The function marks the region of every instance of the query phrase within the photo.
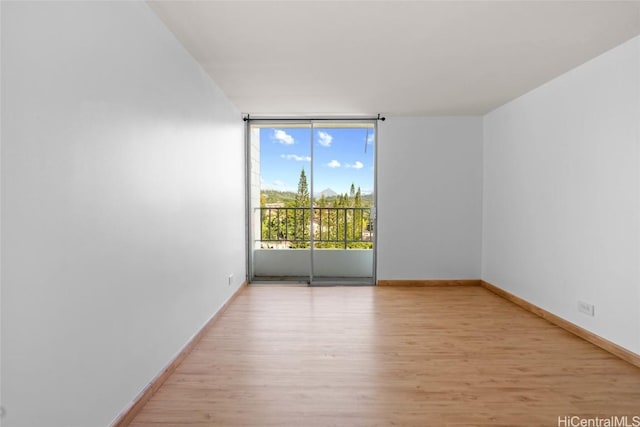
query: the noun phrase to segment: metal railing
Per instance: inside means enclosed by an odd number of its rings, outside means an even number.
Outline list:
[[[313,239],[314,248],[340,248],[344,249],[355,248],[371,249],[373,238],[373,220],[370,207],[316,207],[312,208],[290,207],[262,207],[255,210],[259,211],[260,234],[256,240],[261,243],[263,248],[277,247],[300,248],[309,247]]]

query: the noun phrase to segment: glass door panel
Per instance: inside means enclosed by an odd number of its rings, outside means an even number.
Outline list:
[[[312,222],[312,284],[373,284],[374,274],[375,152],[375,128],[373,123],[337,123],[321,122],[313,125],[312,170],[313,217]]]
[[[250,267],[252,281],[294,281],[308,283],[310,274],[310,248],[311,216],[309,189],[311,154],[311,127],[309,123],[301,124],[282,123],[252,125],[250,146],[251,216],[251,240]]]

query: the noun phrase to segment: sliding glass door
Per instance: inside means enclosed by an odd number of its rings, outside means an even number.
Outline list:
[[[375,265],[375,121],[290,121],[274,122],[258,121],[247,124],[249,201],[249,267],[251,282],[300,282],[315,285],[354,284],[374,284]]]

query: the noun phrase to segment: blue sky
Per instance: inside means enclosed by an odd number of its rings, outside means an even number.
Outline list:
[[[368,144],[367,142],[367,128],[315,128],[313,132],[314,176],[314,193],[330,188],[338,193],[348,192],[352,182],[366,194],[373,191],[373,176],[374,171],[373,140],[374,129],[368,128]],[[275,128],[260,128],[260,167],[262,188],[286,191],[296,191],[301,169],[305,169],[309,181],[310,177],[310,161],[311,155],[310,140],[311,128],[301,128],[273,127]]]

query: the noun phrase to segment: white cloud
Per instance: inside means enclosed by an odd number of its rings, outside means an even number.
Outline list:
[[[319,139],[318,142],[321,146],[328,147],[330,147],[333,139],[333,137],[329,134],[325,132],[319,130],[318,135]]]
[[[345,167],[349,168],[358,169],[362,169],[364,166],[362,162],[358,161],[357,161],[353,164],[345,164]]]
[[[301,161],[305,161],[307,162],[311,161],[311,157],[307,156],[301,156],[293,154],[282,154],[280,157],[287,160]]]
[[[294,139],[293,137],[282,130],[278,129],[274,130],[273,138],[279,143],[285,145],[291,145],[295,143]]]
[[[328,167],[333,168],[337,168],[341,166],[340,162],[336,160],[331,160],[327,165]]]
[[[275,180],[274,182],[273,180],[273,186],[278,187],[284,187],[285,185],[285,183],[284,182],[279,180]]]
[[[367,138],[367,144],[373,144],[374,140],[374,134],[372,133],[370,133]]]

